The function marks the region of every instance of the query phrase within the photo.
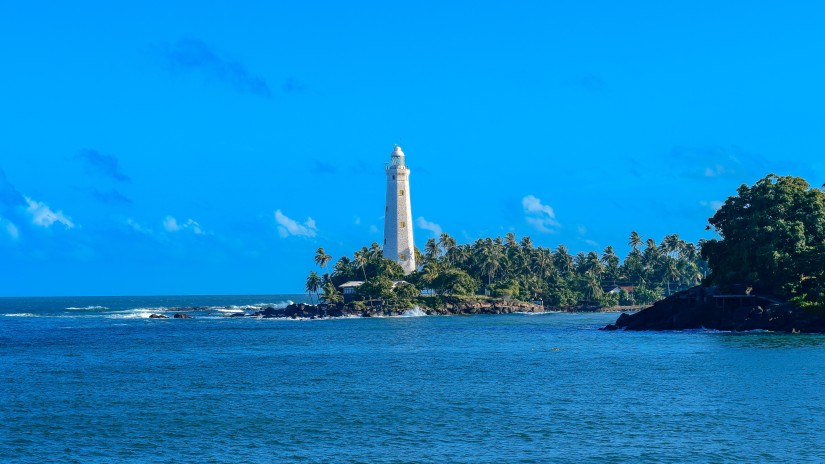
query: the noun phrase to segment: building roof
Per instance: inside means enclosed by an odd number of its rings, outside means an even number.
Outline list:
[[[337,286],[340,288],[345,288],[358,287],[365,283],[363,282],[365,281],[349,281]],[[399,281],[392,281],[393,287],[394,288],[401,284],[404,284],[408,282],[401,280],[397,280]]]
[[[362,285],[365,281],[349,281],[337,286],[340,288],[358,287]]]
[[[620,291],[624,291],[628,293],[633,293],[635,289],[635,287],[631,286],[625,286],[613,285],[615,286],[611,286],[609,290],[604,290],[608,293],[619,293]]]

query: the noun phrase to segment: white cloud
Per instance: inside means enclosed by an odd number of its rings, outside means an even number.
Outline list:
[[[540,232],[547,233],[556,232],[553,230],[561,225],[556,221],[554,212],[551,206],[542,204],[541,200],[533,195],[527,195],[522,200],[522,204],[526,222],[531,225]]]
[[[428,221],[422,216],[416,219],[416,225],[422,229],[431,231],[435,235],[433,236],[439,237],[442,233],[442,229],[440,225],[433,222]]]
[[[710,201],[703,200],[698,203],[702,206],[708,207],[714,212],[718,210],[724,205],[723,201],[712,200]]]
[[[317,234],[317,229],[315,221],[310,216],[305,223],[301,224],[283,214],[280,209],[274,212],[275,219],[278,224],[279,235],[283,238],[287,237],[291,235],[294,236],[315,237]]]
[[[144,234],[151,234],[154,232],[150,229],[145,227],[131,218],[127,218],[126,223],[129,226],[135,231]]]
[[[169,232],[177,232],[183,230],[191,230],[194,234],[199,235],[204,235],[205,233],[201,227],[199,223],[190,218],[184,224],[179,224],[175,218],[171,216],[167,216],[163,222],[164,229]]]
[[[31,215],[33,224],[47,228],[51,226],[56,222],[63,224],[68,229],[74,228],[75,224],[61,211],[54,212],[46,204],[34,200],[28,197],[24,197],[28,205],[26,211]]]
[[[374,225],[370,225],[369,230],[370,233],[375,234],[379,232],[378,227]]]
[[[188,219],[184,227],[192,230],[192,232],[198,235],[204,235],[205,233],[204,231],[199,224],[195,221],[191,219]]]
[[[164,229],[170,232],[175,232],[180,230],[180,227],[177,222],[175,218],[171,216],[167,216],[164,220],[163,223]]]
[[[586,239],[585,242],[587,244],[595,247],[599,247],[599,246],[598,242],[595,241],[590,239]]]
[[[716,177],[724,174],[728,171],[724,166],[717,164],[717,165],[706,168],[704,172],[704,176],[709,177]]]
[[[354,219],[354,223],[355,225],[359,225],[361,224],[361,220],[360,217],[355,217]]]
[[[0,230],[4,230],[8,234],[11,239],[16,240],[19,238],[19,229],[15,224],[8,220],[0,216]]]

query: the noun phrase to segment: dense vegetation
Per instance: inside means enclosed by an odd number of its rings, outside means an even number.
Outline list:
[[[707,241],[700,252],[706,258],[712,271],[706,283],[719,285],[738,284],[750,286],[755,291],[791,299],[803,306],[825,306],[825,293],[823,286],[825,267],[825,192],[818,188],[811,188],[807,182],[799,177],[770,175],[760,180],[751,187],[743,184],[737,191],[737,195],[729,198],[709,221],[722,238]]]
[[[480,239],[470,244],[457,244],[455,239],[446,233],[428,240],[422,253],[416,248],[417,271],[405,277],[399,264],[383,258],[380,246],[375,243],[354,253],[353,258],[342,257],[329,269],[332,258],[319,247],[314,260],[325,271],[322,276],[312,271],[305,286],[309,293],[328,302],[342,301],[336,286],[351,280],[366,281],[358,290],[363,299],[378,299],[390,304],[410,303],[424,288],[437,296],[489,295],[493,297],[543,301],[546,306],[561,308],[649,304],[678,290],[699,284],[746,287],[754,291],[788,299],[803,307],[825,308],[825,191],[810,186],[803,178],[770,174],[750,187],[744,184],[710,217],[708,229],[714,228],[720,238],[694,244],[685,242],[676,235],[668,235],[658,244],[652,239],[643,240],[637,232],[629,235],[630,253],[621,261],[610,245],[599,254],[595,252],[571,254],[563,244],[552,250],[534,245],[529,237],[518,239],[511,232],[502,237]],[[632,292],[606,293],[617,286],[625,287]],[[407,283],[393,286],[393,281],[403,280]]]
[[[421,289],[431,290],[436,296],[457,296],[488,295],[501,298],[513,298],[527,301],[542,300],[545,305],[558,308],[581,307],[606,307],[620,305],[649,304],[676,290],[699,284],[707,271],[697,245],[683,241],[676,235],[667,235],[658,246],[654,239],[645,240],[635,231],[629,237],[630,252],[622,261],[611,246],[607,246],[600,255],[596,252],[571,254],[564,245],[551,249],[535,246],[529,237],[518,239],[511,232],[502,237],[480,239],[471,244],[458,244],[454,238],[444,232],[438,239],[428,239],[423,252],[415,248],[418,270],[405,277],[399,264],[384,258],[380,246],[376,243],[355,252],[352,258],[342,257],[336,261],[330,273],[328,266],[332,259],[321,247],[316,251],[315,263],[327,272],[320,276],[313,270],[307,280],[306,290],[330,303],[342,300],[336,286],[351,280],[365,281],[358,291],[364,299],[379,299],[391,304],[406,304],[419,295]],[[631,287],[616,293],[605,292],[617,286]],[[393,287],[393,281],[402,279],[408,283]]]

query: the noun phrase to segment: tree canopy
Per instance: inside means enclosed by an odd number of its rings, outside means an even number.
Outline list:
[[[729,197],[709,221],[721,238],[707,241],[700,251],[712,270],[706,282],[712,284],[742,284],[751,286],[756,290],[788,298],[799,298],[810,301],[824,302],[822,294],[823,273],[825,266],[825,194],[821,188],[812,188],[803,178],[770,174],[750,187],[744,184],[738,188],[736,196]]]
[[[332,274],[324,274],[320,287],[328,294],[327,282],[337,286],[353,279],[366,281],[357,291],[365,300],[410,301],[416,292],[427,288],[437,295],[460,296],[480,294],[525,300],[541,300],[551,307],[600,306],[614,306],[618,304],[648,304],[678,290],[698,284],[706,271],[706,265],[699,255],[697,245],[683,241],[675,234],[665,236],[659,245],[653,238],[644,239],[635,231],[630,234],[631,250],[622,262],[612,246],[607,246],[601,253],[595,252],[571,254],[567,246],[561,245],[554,249],[536,247],[530,237],[517,238],[512,232],[500,237],[481,238],[472,243],[460,244],[446,232],[427,241],[423,253],[416,249],[418,269],[406,277],[398,264],[385,258],[377,243],[357,250],[352,257],[341,257],[332,265]],[[320,247],[316,255],[316,263],[321,267],[332,261]],[[411,286],[392,286],[392,281],[406,280]],[[619,293],[607,293],[617,287],[624,288]]]

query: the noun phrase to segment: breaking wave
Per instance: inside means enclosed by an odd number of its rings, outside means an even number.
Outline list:
[[[421,308],[417,305],[405,311],[399,316],[404,317],[420,317],[428,315],[422,310],[420,309]]]

